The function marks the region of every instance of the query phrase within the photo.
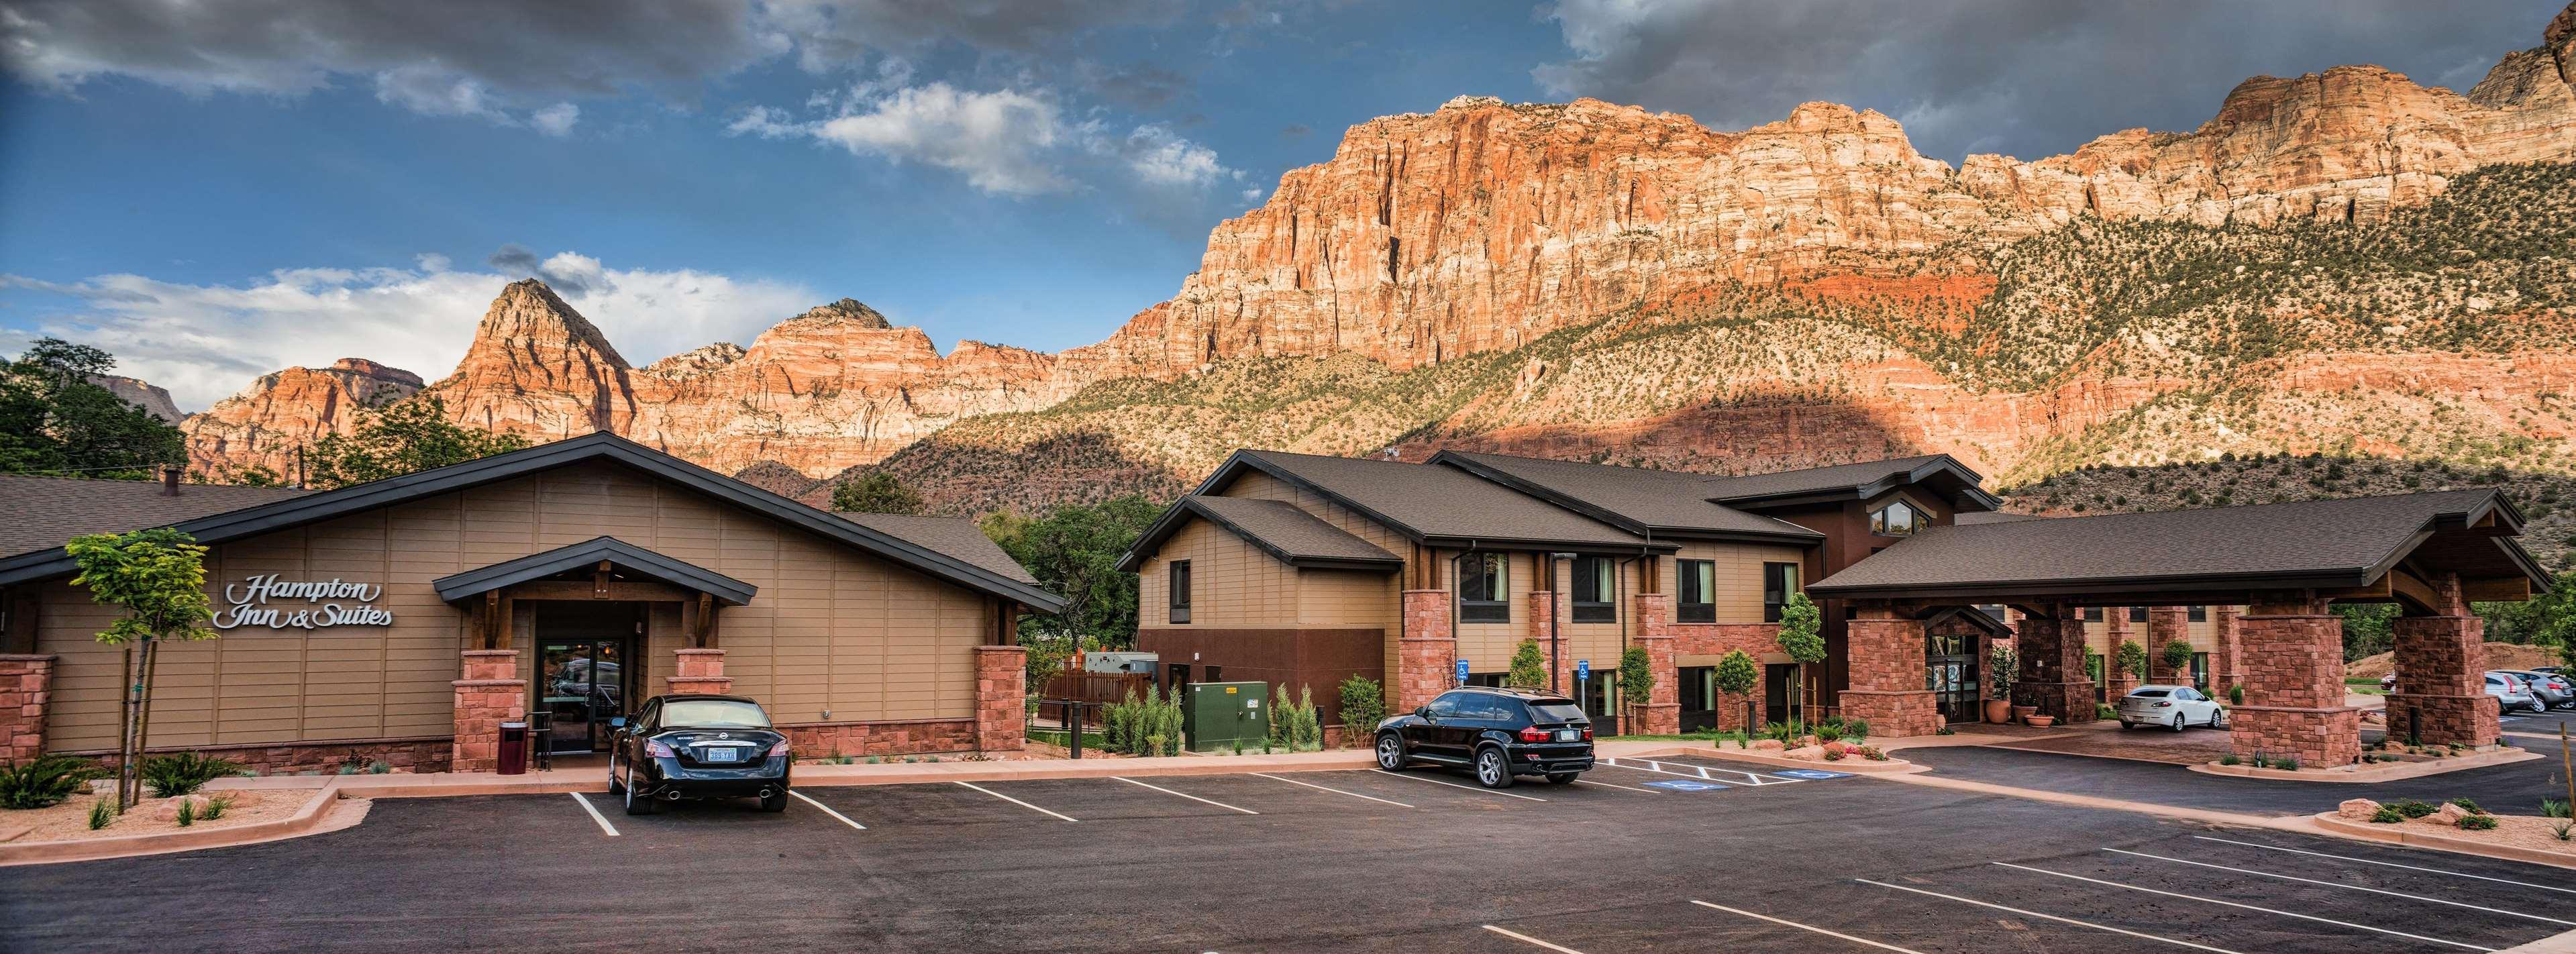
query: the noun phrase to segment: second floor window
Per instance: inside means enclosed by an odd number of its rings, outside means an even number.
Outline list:
[[[1764,622],[1781,622],[1791,596],[1799,591],[1799,565],[1794,563],[1765,562],[1763,566],[1764,586]]]
[[[1601,557],[1577,557],[1573,562],[1572,620],[1576,622],[1615,622],[1615,561]]]
[[[1176,624],[1190,623],[1191,609],[1191,563],[1187,560],[1173,561],[1169,567],[1169,622]]]
[[[2128,607],[2128,621],[2134,623],[2144,623],[2148,621],[2148,608],[2143,606]]]
[[[1715,561],[1683,559],[1676,561],[1677,587],[1676,613],[1678,623],[1715,623],[1714,582]]]
[[[1870,516],[1870,529],[1873,534],[1887,536],[1909,536],[1919,529],[1920,515],[1911,505],[1899,499],[1873,512]]]
[[[2103,622],[2105,617],[2104,608],[2096,606],[2083,609],[2083,620],[2089,622]]]
[[[2204,605],[2195,605],[2187,607],[2187,622],[2206,622],[2208,618],[2208,607]]]
[[[1466,622],[1509,622],[1510,616],[1507,554],[1498,553],[1468,553],[1457,559],[1457,601],[1460,620]]]

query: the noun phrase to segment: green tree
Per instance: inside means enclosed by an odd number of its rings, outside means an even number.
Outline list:
[[[1623,700],[1630,708],[1649,704],[1656,678],[1650,653],[1642,647],[1630,647],[1622,653],[1619,671],[1619,690]]]
[[[1340,723],[1343,727],[1343,739],[1345,747],[1365,747],[1373,744],[1373,733],[1378,723],[1384,719],[1386,710],[1382,687],[1378,681],[1354,674],[1339,685]]]
[[[2565,664],[2576,664],[2576,573],[2560,574],[2553,588],[2520,602],[2475,604],[2474,608],[2486,621],[2486,639],[2492,641],[2555,646]]]
[[[2147,655],[2143,646],[2134,640],[2122,640],[2117,648],[2117,659],[2120,670],[2120,674],[2130,678],[2143,679],[2147,677]]]
[[[1118,571],[1115,565],[1163,509],[1140,495],[1128,495],[1097,504],[1061,506],[1036,519],[1008,512],[992,513],[981,522],[983,531],[1051,591],[1067,599],[1065,610],[1055,615],[1032,614],[1022,620],[1022,633],[1062,633],[1077,636],[1098,647],[1132,647],[1137,624],[1138,575]]]
[[[2402,610],[2394,603],[2336,603],[2331,609],[2342,618],[2343,657],[2347,663],[2369,656],[2392,651],[2394,642],[2393,623]]]
[[[183,436],[177,429],[94,382],[114,367],[113,357],[103,350],[48,337],[33,342],[16,360],[0,365],[0,472],[70,472],[88,476],[130,479],[150,478],[155,467],[185,461]]]
[[[871,472],[856,481],[846,481],[834,486],[831,505],[834,511],[868,513],[910,515],[923,512],[924,502],[919,494],[889,473],[880,470]]]
[[[1508,686],[1533,688],[1544,687],[1547,683],[1547,670],[1544,655],[1534,639],[1525,639],[1518,644],[1511,659],[1505,681]]]
[[[121,534],[97,534],[72,538],[66,548],[79,568],[72,585],[88,588],[93,602],[122,609],[125,613],[95,637],[100,642],[123,647],[124,703],[121,711],[119,761],[119,810],[131,808],[138,800],[143,754],[148,737],[153,678],[162,642],[216,638],[210,600],[205,591],[204,547],[176,529],[156,528]]]
[[[442,398],[426,393],[359,411],[357,426],[348,434],[329,434],[312,446],[309,456],[311,486],[335,488],[381,480],[526,448],[530,444],[523,436],[491,432],[460,426],[449,421]]]
[[[1796,663],[1797,686],[1791,694],[1792,703],[1799,708],[1792,721],[1805,722],[1797,717],[1806,714],[1812,707],[1810,700],[1812,689],[1805,675],[1806,666],[1825,662],[1826,646],[1821,634],[1821,611],[1803,592],[1792,594],[1783,609],[1779,632],[1776,638],[1777,645]]]
[[[1742,697],[1749,695],[1759,683],[1762,672],[1753,657],[1740,650],[1734,650],[1721,658],[1713,673],[1716,689],[1727,696]],[[1749,720],[1745,728],[1748,733],[1755,729]]]
[[[2190,665],[2195,652],[2187,641],[2175,639],[2166,643],[2163,651],[2165,667],[2179,680],[2188,678]]]

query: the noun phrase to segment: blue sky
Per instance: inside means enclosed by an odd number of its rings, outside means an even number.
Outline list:
[[[662,4],[245,0],[182,12],[154,0],[0,0],[0,352],[42,333],[100,343],[195,410],[274,368],[356,355],[443,376],[501,281],[547,276],[638,364],[719,338],[740,341],[809,305],[848,295],[928,331],[944,348],[965,337],[1051,350],[1092,342],[1172,292],[1197,262],[1208,227],[1263,200],[1284,170],[1327,159],[1346,126],[1470,93],[1540,101],[1588,95],[1688,113],[1721,130],[1771,121],[1808,98],[1877,108],[1904,121],[1925,153],[1954,162],[1970,150],[2041,156],[2124,127],[2191,128],[2244,76],[2372,61],[2463,90],[2506,51],[2533,45],[2554,4],[2479,3],[2470,17],[2402,4],[2279,5],[2252,12],[2192,3],[2116,9],[2023,2],[1774,4],[1621,2],[1401,4],[1139,0],[674,0]]]

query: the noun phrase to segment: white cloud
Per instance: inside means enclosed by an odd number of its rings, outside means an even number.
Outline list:
[[[814,134],[815,124],[796,121],[788,111],[764,106],[753,106],[743,111],[726,129],[729,135],[756,135],[762,138],[773,139]]]
[[[913,161],[962,172],[973,186],[991,193],[1022,196],[1066,190],[1072,184],[1053,170],[1048,155],[1062,142],[1081,133],[1051,100],[1016,90],[985,92],[961,91],[942,81],[907,88],[871,102],[867,109],[821,122],[813,134],[858,154],[877,156],[899,162]]]
[[[128,274],[101,275],[70,284],[0,274],[0,286],[69,298],[60,309],[28,301],[0,332],[0,352],[16,353],[28,339],[49,334],[104,348],[117,356],[119,371],[168,388],[183,409],[197,410],[244,388],[258,375],[290,366],[324,366],[341,357],[365,357],[437,380],[454,368],[490,302],[516,274],[448,270],[444,256],[422,256],[419,269],[284,269],[240,285],[190,285]],[[831,297],[799,285],[687,270],[610,269],[589,256],[564,251],[545,259],[542,266],[562,297],[606,332],[622,354],[639,364],[717,340],[746,342],[760,331]]]
[[[1166,127],[1156,123],[1136,127],[1126,139],[1123,150],[1128,167],[1142,182],[1154,186],[1185,186],[1202,188],[1213,184],[1230,173],[1218,160],[1218,154],[1212,149],[1192,142],[1173,133]]]
[[[577,121],[580,113],[578,106],[568,102],[560,102],[531,112],[529,122],[539,131],[548,135],[559,137],[567,135]]]

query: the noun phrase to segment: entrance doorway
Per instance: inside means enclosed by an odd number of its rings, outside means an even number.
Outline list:
[[[1617,710],[1612,701],[1615,697],[1615,674],[1595,671],[1589,679],[1578,682],[1579,703],[1592,724],[1596,737],[1620,735]]]
[[[580,754],[603,751],[610,735],[609,721],[626,713],[638,667],[631,665],[642,624],[642,605],[625,603],[594,604],[550,601],[539,604],[535,617],[535,640],[539,677],[532,689],[537,697],[535,711],[548,713],[549,726],[540,742],[550,754]]]
[[[1960,633],[1927,634],[1926,665],[1926,687],[1935,694],[1935,701],[1942,715],[1952,724],[1977,722],[1982,719],[1978,660],[1975,651],[1977,640],[1973,635]]]
[[[1717,694],[1714,680],[1715,666],[1678,667],[1679,728],[1684,734],[1714,728],[1717,720],[1716,704]]]

